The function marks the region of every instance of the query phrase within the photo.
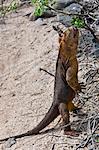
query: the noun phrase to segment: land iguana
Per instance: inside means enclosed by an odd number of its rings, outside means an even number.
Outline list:
[[[73,98],[74,98],[76,93],[81,90],[80,84],[78,82],[78,64],[76,56],[77,51],[78,39],[79,34],[78,29],[77,29],[73,27],[69,27],[65,32],[62,32],[58,31],[59,35],[59,52],[56,64],[55,82],[54,85],[54,93],[53,100],[52,104],[50,108],[41,122],[33,129],[22,134],[2,139],[0,141],[5,141],[12,137],[16,139],[19,138],[26,136],[35,135],[40,133],[40,131],[50,124],[57,116],[61,115],[63,120],[63,125],[64,125],[68,124],[70,119],[69,116],[69,111],[76,109],[76,108],[72,102]],[[75,134],[75,132],[71,130],[71,127],[69,126],[65,128],[64,129],[64,134],[76,135]]]

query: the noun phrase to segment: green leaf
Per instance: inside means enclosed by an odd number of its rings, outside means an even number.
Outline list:
[[[46,11],[46,5],[48,5],[49,1],[50,0],[31,0],[34,5],[35,3],[35,10],[34,15],[37,16],[41,16],[43,13],[45,9]]]
[[[43,12],[43,8],[39,6],[39,7],[36,8],[34,14],[34,15],[38,16],[41,16]]]
[[[37,0],[31,0],[31,1],[33,4],[37,2]]]
[[[44,5],[48,5],[48,0],[40,0],[41,4]]]
[[[10,5],[8,9],[11,10],[16,10],[17,8],[17,4],[14,0]]]
[[[73,17],[72,22],[71,20],[72,25],[73,25],[79,28],[83,28],[85,25],[84,20],[82,18],[78,17]]]

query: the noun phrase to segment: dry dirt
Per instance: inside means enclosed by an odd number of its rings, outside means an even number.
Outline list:
[[[44,72],[39,70],[40,66],[54,74],[55,72],[55,67],[58,51],[58,37],[57,33],[53,30],[51,22],[54,19],[45,19],[46,25],[39,25],[39,23],[29,21],[28,18],[21,16],[31,8],[24,8],[15,13],[9,14],[5,20],[6,24],[1,24],[0,27],[0,139],[25,132],[31,129],[39,123],[44,116],[48,110],[51,104],[53,97],[54,78]],[[23,137],[22,139],[18,139],[16,143],[9,148],[7,146],[6,142],[0,144],[0,150],[75,150],[76,145],[80,142],[82,135],[76,138],[71,137],[63,136],[63,132],[59,130],[54,132],[28,137]],[[48,128],[53,127],[59,119],[58,117],[54,122],[49,125]],[[78,77],[82,77],[82,73],[80,73]],[[80,78],[81,83],[82,82],[83,78]]]

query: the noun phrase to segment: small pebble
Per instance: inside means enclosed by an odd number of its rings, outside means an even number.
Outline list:
[[[15,138],[9,138],[6,142],[6,148],[9,148],[16,143],[16,142]]]
[[[46,25],[46,24],[43,20],[43,18],[39,18],[34,22],[38,25]]]

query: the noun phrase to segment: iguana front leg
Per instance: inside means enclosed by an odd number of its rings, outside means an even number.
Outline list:
[[[74,60],[70,60],[70,67],[67,69],[66,74],[66,80],[68,84],[75,92],[75,93],[79,93],[77,92],[81,91],[81,87],[79,83],[78,82],[78,63],[76,58],[72,59]]]

